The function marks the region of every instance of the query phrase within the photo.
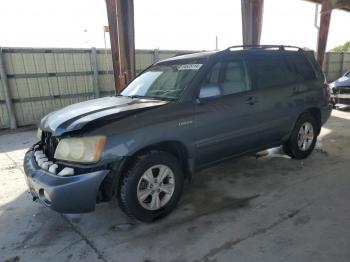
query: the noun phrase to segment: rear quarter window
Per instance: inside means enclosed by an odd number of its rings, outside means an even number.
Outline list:
[[[287,56],[289,60],[293,65],[297,74],[300,79],[305,81],[309,80],[313,80],[317,79],[315,72],[311,64],[307,59],[304,54],[303,54],[299,52],[289,52]]]
[[[248,63],[251,73],[254,84],[259,89],[264,89],[272,87],[276,87],[290,84],[297,81],[296,80],[295,72],[292,67],[287,61],[283,53],[267,53],[255,54],[251,55],[248,59]]]

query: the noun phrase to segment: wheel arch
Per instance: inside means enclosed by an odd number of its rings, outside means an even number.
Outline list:
[[[120,168],[122,173],[128,166],[132,164],[136,156],[145,154],[150,151],[155,150],[163,151],[171,154],[176,157],[179,161],[184,174],[186,179],[191,179],[194,172],[194,162],[189,150],[184,143],[176,140],[165,140],[167,141],[162,141],[151,144],[138,149],[134,152],[126,157],[122,167]]]
[[[298,159],[303,159],[309,156],[313,150],[317,141],[317,136],[319,135],[321,128],[322,124],[321,119],[321,112],[319,108],[315,107],[310,107],[299,114],[293,125],[293,127],[290,134],[289,133],[288,138],[283,144],[283,148],[285,153],[293,158]],[[301,119],[305,120],[309,119],[312,118],[315,122],[317,130],[315,130],[315,135],[313,136],[313,140],[310,146],[312,147],[306,149],[302,152],[298,147],[300,146],[296,144],[297,143],[295,139],[298,139],[298,135],[300,131],[299,129],[296,129],[296,127],[300,128],[301,127],[297,126]]]
[[[182,169],[184,173],[185,179],[191,179],[194,172],[194,162],[191,156],[190,151],[182,142],[174,140],[167,140],[153,143],[137,149],[133,152],[129,152],[128,155],[123,156],[118,165],[116,162],[114,166],[112,163],[111,171],[102,182],[99,189],[98,202],[103,202],[111,200],[113,196],[117,193],[119,187],[120,179],[124,173],[134,162],[137,156],[139,156],[151,151],[154,150],[164,151],[169,153],[176,157],[179,161]]]
[[[315,107],[310,107],[312,108],[309,108],[302,113],[308,113],[313,116],[318,125],[317,135],[319,135],[319,134],[321,130],[322,125],[321,120],[321,110],[319,108]]]
[[[318,136],[319,134],[322,126],[321,119],[321,111],[319,108],[315,107],[310,107],[300,113],[297,117],[292,125],[290,130],[288,134],[283,139],[283,141],[287,141],[289,138],[292,132],[295,127],[301,116],[307,113],[311,115],[316,121],[318,125],[318,129],[316,133]]]

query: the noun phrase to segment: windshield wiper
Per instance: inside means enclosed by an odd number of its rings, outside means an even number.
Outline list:
[[[116,96],[126,97],[134,99],[132,98],[141,98],[145,96],[135,95],[130,95],[126,96],[128,95],[117,94]]]
[[[132,99],[136,98],[145,99],[153,99],[158,100],[173,101],[176,99],[174,98],[165,97],[155,96],[147,96],[135,95],[131,95],[129,96],[125,96],[130,98]]]
[[[133,99],[136,98],[141,98],[144,96],[136,95],[129,95],[131,96],[126,96]]]

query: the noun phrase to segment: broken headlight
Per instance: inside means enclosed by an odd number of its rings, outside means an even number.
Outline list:
[[[99,160],[105,144],[105,136],[90,136],[92,137],[71,138],[67,138],[60,140],[55,153],[54,158],[56,159],[75,162],[87,163],[91,163],[96,162]]]
[[[42,131],[39,127],[37,130],[37,134],[36,134],[38,139],[41,140],[42,136]]]

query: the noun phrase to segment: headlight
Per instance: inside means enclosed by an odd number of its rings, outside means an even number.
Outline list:
[[[99,160],[105,144],[105,136],[90,136],[92,137],[72,138],[68,138],[60,140],[60,141],[55,152],[54,158],[56,159],[77,162],[87,163],[96,162]]]
[[[37,137],[40,141],[42,137],[42,131],[39,127],[37,130]]]

